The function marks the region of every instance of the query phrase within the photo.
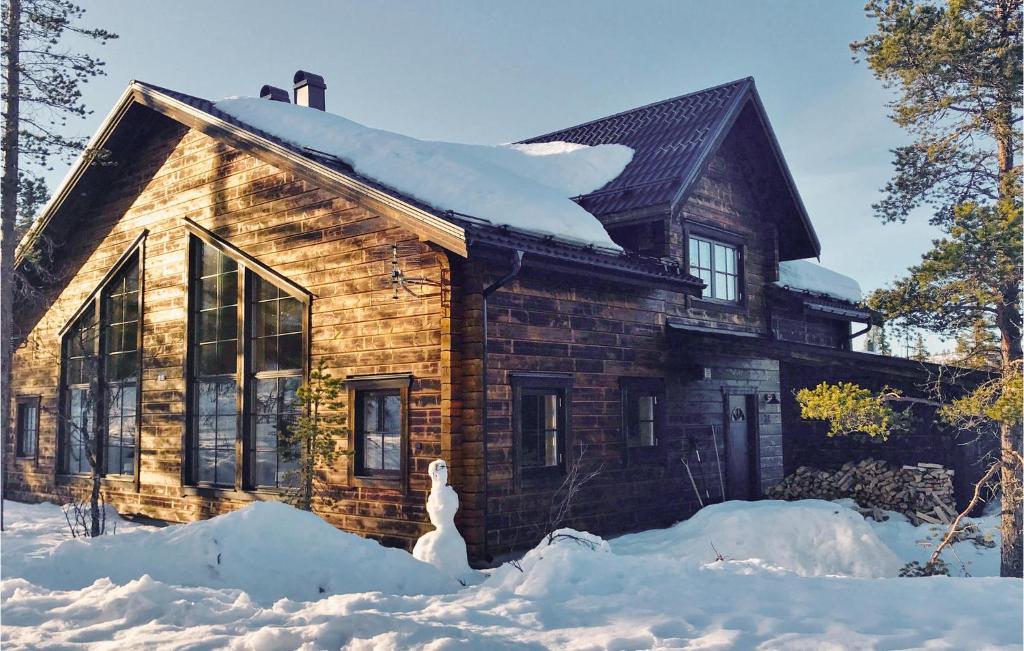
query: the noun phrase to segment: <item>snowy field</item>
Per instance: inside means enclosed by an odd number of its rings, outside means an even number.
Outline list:
[[[1022,647],[1022,582],[998,577],[998,550],[961,543],[945,558],[956,574],[966,568],[972,577],[893,578],[906,560],[925,560],[939,530],[912,526],[898,514],[878,524],[835,502],[767,502],[718,504],[671,528],[605,540],[586,534],[541,544],[515,565],[508,564],[480,576],[466,588],[409,555],[331,528],[318,518],[278,504],[260,503],[209,521],[157,529],[117,520],[117,534],[90,541],[70,539],[59,507],[6,502],[7,531],[2,535],[2,640],[4,649],[71,648],[123,649],[412,649],[753,649],[994,649]],[[977,520],[983,531],[994,532],[995,518]],[[725,560],[716,562],[712,543]]]

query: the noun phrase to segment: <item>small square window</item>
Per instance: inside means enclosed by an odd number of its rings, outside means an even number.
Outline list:
[[[526,479],[554,474],[559,476],[565,469],[565,453],[567,449],[570,418],[569,407],[571,400],[571,379],[567,377],[557,377],[522,375],[513,378],[514,401],[513,414],[516,460],[519,470],[519,479]]]
[[[631,461],[654,461],[653,452],[659,445],[659,438],[663,422],[664,396],[663,381],[658,378],[623,378],[621,382],[622,408],[622,428],[627,458]]]
[[[408,377],[397,380],[365,381],[360,388],[358,380],[350,396],[353,406],[355,424],[353,441],[355,454],[354,473],[357,477],[389,479],[398,479],[402,477],[406,444],[405,417],[407,391],[398,385],[408,383]]]

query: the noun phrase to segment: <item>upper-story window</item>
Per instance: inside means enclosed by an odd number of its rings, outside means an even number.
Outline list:
[[[60,421],[61,471],[71,474],[90,473],[95,465],[104,475],[133,475],[135,471],[139,428],[140,324],[140,252],[135,252],[123,262],[118,270],[89,300],[74,323],[64,333],[62,345],[62,413]]]
[[[737,246],[699,236],[689,235],[689,261],[691,274],[700,278],[706,284],[702,296],[714,300],[730,302],[739,302],[742,296],[742,288],[740,280],[739,250]]]
[[[252,270],[224,250],[194,235],[191,241],[191,353],[189,387],[191,393],[188,457],[189,479],[194,484],[237,489],[274,488],[290,484],[298,464],[296,451],[283,444],[283,435],[299,415],[300,407],[296,394],[305,373],[306,306],[304,299]]]

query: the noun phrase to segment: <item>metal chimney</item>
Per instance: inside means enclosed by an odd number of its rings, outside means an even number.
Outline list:
[[[294,102],[298,105],[317,109],[323,111],[325,110],[325,95],[326,85],[322,77],[314,73],[298,70],[293,77],[294,87]]]
[[[273,101],[277,101],[286,103],[290,103],[290,96],[286,90],[268,84],[261,87],[259,95],[261,99],[265,99]]]

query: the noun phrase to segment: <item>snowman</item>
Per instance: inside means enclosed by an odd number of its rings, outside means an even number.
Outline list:
[[[456,492],[448,483],[448,467],[444,460],[439,459],[430,463],[428,470],[432,484],[430,493],[427,500],[427,510],[430,522],[436,529],[425,534],[418,539],[413,551],[413,556],[418,560],[432,564],[445,573],[455,578],[464,577],[471,572],[468,563],[465,543],[454,522],[454,517],[459,505],[459,500]]]

